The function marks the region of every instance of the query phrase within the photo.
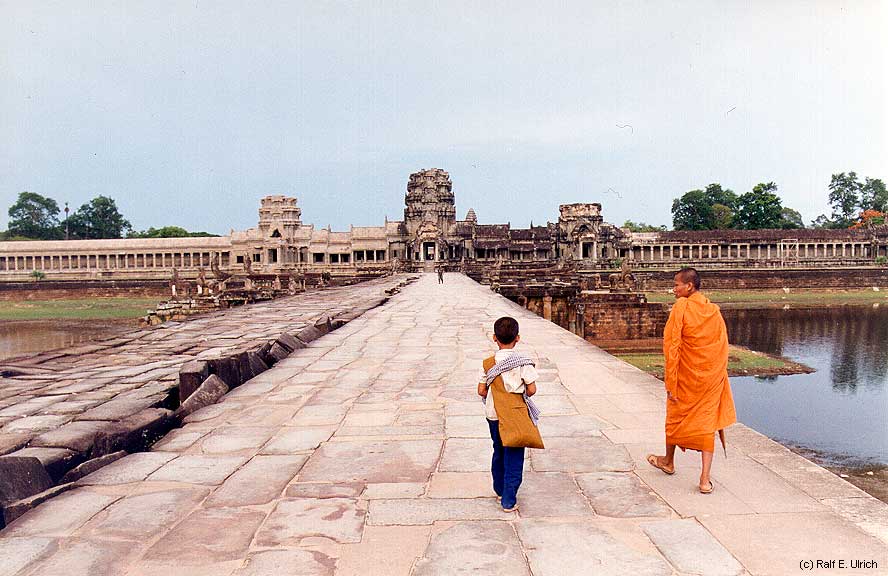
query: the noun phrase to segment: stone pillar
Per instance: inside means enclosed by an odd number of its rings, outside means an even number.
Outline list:
[[[551,321],[552,317],[552,296],[547,294],[543,298],[543,316],[545,320]]]
[[[585,304],[579,303],[576,307],[576,334],[580,337],[585,339]]]

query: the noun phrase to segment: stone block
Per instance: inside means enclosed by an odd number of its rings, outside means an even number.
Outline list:
[[[126,451],[120,451],[91,459],[78,466],[71,470],[61,479],[61,483],[67,483],[76,481],[127,455]]]
[[[179,374],[179,401],[181,405],[201,384],[209,375],[209,366],[206,361],[198,360],[194,360],[186,363],[181,367]]]
[[[28,441],[34,436],[30,433],[18,432],[16,433],[0,433],[0,455],[1,455],[13,452],[28,444]]]
[[[413,575],[418,576],[446,576],[459,573],[511,576],[530,575],[523,552],[512,527],[504,522],[473,522],[460,523],[432,536],[431,541],[423,557],[417,562]],[[489,545],[479,545],[479,543],[489,543]]]
[[[229,389],[239,386],[242,382],[238,380],[240,375],[235,362],[231,357],[225,357],[208,360],[210,375],[215,374],[227,385]]]
[[[258,375],[269,369],[269,366],[265,363],[260,355],[256,352],[248,352],[248,358],[252,373],[255,375]]]
[[[2,527],[2,521],[5,519],[6,524],[10,524],[15,520],[37,506],[75,487],[73,483],[57,485],[39,493],[24,499],[19,500],[4,506],[0,512],[0,527]],[[1,570],[0,574],[4,574]]]
[[[0,507],[21,499],[26,498],[50,488],[53,484],[52,480],[39,459],[35,457],[26,457],[4,456],[0,458]]]
[[[73,489],[42,504],[16,520],[4,530],[4,537],[55,536],[64,537],[69,536],[95,515],[121,497],[118,495],[102,494],[82,489]]]
[[[98,457],[122,450],[132,453],[138,452],[145,449],[171,429],[173,425],[172,412],[162,408],[150,408],[106,426],[95,437],[92,453],[93,457]]]
[[[340,543],[360,543],[366,512],[356,506],[356,500],[332,498],[323,500],[307,499],[283,500],[278,503],[256,536],[256,542],[259,546],[268,547],[297,546],[303,539],[321,536]]]
[[[270,358],[276,363],[288,357],[290,353],[287,349],[276,341],[272,345],[268,353]]]
[[[291,353],[298,349],[305,348],[306,344],[294,336],[287,333],[283,333],[277,338],[276,342],[283,347],[288,349]]]
[[[226,394],[229,390],[229,386],[218,376],[213,374],[204,381],[175,412],[175,417],[181,420],[201,408],[214,404]]]
[[[93,445],[95,437],[102,428],[106,426],[109,422],[101,421],[75,421],[67,424],[55,430],[43,433],[32,440],[29,446],[66,448],[79,453],[88,454]]]
[[[296,338],[307,344],[313,341],[327,333],[317,326],[310,326],[302,330],[295,334]]]
[[[0,574],[9,575],[21,573],[25,567],[48,552],[54,550],[56,545],[54,540],[46,538],[6,538],[0,541]]]
[[[231,358],[235,365],[238,373],[238,379],[241,384],[253,378],[255,375],[252,370],[249,360],[248,351],[239,351],[232,354]]]
[[[248,556],[246,564],[236,572],[233,576],[265,576],[281,574],[297,574],[301,576],[333,576],[337,560],[315,550],[270,550],[255,553]]]
[[[33,457],[39,460],[50,477],[54,482],[58,482],[66,472],[83,461],[83,455],[65,448],[27,447],[12,453],[8,456],[17,457]]]
[[[690,574],[703,574],[715,576],[739,576],[744,573],[744,568],[709,532],[693,519],[682,519],[642,524],[641,527],[660,551],[679,572]]]
[[[260,359],[269,367],[273,366],[277,361],[274,357],[270,355],[270,350],[274,342],[270,341],[265,343],[258,349],[257,353]]]

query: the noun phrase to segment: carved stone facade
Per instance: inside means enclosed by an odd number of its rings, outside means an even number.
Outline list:
[[[167,278],[174,267],[184,276],[191,278],[214,261],[221,270],[237,274],[248,268],[257,275],[322,274],[362,277],[384,274],[396,270],[432,270],[437,264],[498,282],[500,276],[511,278],[539,268],[551,277],[606,274],[623,259],[631,262],[634,270],[674,269],[687,264],[705,268],[831,268],[837,266],[873,265],[888,257],[888,226],[858,230],[783,230],[632,233],[604,221],[601,203],[561,204],[557,222],[521,229],[508,224],[479,224],[475,210],[469,209],[464,220],[457,220],[453,186],[448,172],[432,168],[409,175],[403,221],[387,221],[380,227],[355,227],[339,232],[303,224],[296,197],[266,196],[260,202],[258,227],[232,233],[228,237],[14,242],[0,242],[0,279],[25,280],[37,269],[51,279],[101,278],[106,279]]]

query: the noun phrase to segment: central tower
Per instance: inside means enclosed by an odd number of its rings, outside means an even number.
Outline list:
[[[441,169],[425,169],[410,175],[408,182],[405,203],[404,219],[407,235],[409,259],[413,260],[430,261],[446,259],[447,243],[445,239],[455,224],[455,206],[451,180],[448,173]]]

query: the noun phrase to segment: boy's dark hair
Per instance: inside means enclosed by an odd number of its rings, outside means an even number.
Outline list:
[[[506,345],[510,344],[515,340],[519,333],[519,327],[518,323],[514,318],[508,317],[500,317],[494,324],[494,333],[498,341],[502,344]]]
[[[679,270],[675,275],[680,277],[681,281],[691,283],[694,285],[695,290],[700,290],[701,286],[701,280],[700,276],[698,272],[695,268],[690,267],[686,267]]]

